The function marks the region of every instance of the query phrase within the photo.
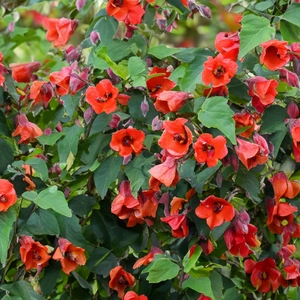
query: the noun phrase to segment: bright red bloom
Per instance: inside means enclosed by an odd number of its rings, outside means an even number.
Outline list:
[[[225,231],[224,235],[224,239],[229,252],[234,255],[239,255],[242,257],[246,257],[254,252],[248,247],[256,247],[260,245],[260,243],[257,238],[256,234],[258,230],[253,224],[249,224],[250,218],[246,211],[240,213],[236,213],[236,216],[230,227]]]
[[[40,66],[41,66],[39,62],[32,62],[28,63],[14,63],[9,65],[11,69],[12,73],[12,77],[15,81],[19,82],[23,82],[28,83],[37,78],[35,74],[34,76],[33,73],[39,70]]]
[[[86,257],[84,253],[85,249],[75,246],[65,238],[59,238],[58,242],[59,246],[56,250],[52,258],[56,260],[60,261],[62,268],[63,272],[67,274],[68,274],[73,271],[80,265],[85,265],[86,261]]]
[[[109,287],[117,292],[120,299],[123,299],[124,294],[125,290],[128,286],[130,287],[134,285],[135,280],[134,276],[124,270],[122,266],[117,266],[110,271],[110,276]]]
[[[148,297],[143,294],[141,295],[139,295],[132,291],[130,291],[126,293],[123,299],[124,300],[148,300]]]
[[[291,126],[290,127],[290,131],[292,136],[293,142],[293,152],[296,162],[300,162],[300,119],[295,120],[297,121],[292,122]]]
[[[247,259],[244,263],[244,267],[246,274],[251,273],[251,283],[258,291],[266,294],[270,291],[275,292],[280,286],[282,282],[283,277],[279,270],[276,268],[276,264],[273,258],[267,258],[263,260],[258,262],[251,259]]]
[[[224,58],[222,54],[218,54],[215,58],[212,57],[208,57],[206,62],[204,64],[204,69],[202,73],[202,80],[205,85],[213,84],[212,85],[212,87],[217,87],[225,85],[229,83],[232,77],[236,74],[238,67],[237,63],[228,58]]]
[[[251,127],[241,133],[239,135],[245,138],[247,138],[251,136],[255,129],[256,130],[257,128],[256,121],[254,116],[250,113],[245,111],[244,112],[236,113],[235,114],[233,117],[233,118],[235,121],[235,127],[238,128]]]
[[[172,236],[178,238],[182,238],[187,236],[189,232],[189,228],[187,222],[187,218],[185,213],[181,214],[176,214],[160,218],[161,220],[162,221],[168,224],[172,229]]]
[[[13,185],[8,180],[4,179],[0,179],[0,211],[6,212],[10,206],[11,207],[13,205],[17,202],[17,197],[16,192]]]
[[[167,150],[170,154],[177,157],[181,157],[185,155],[188,151],[189,146],[192,142],[192,137],[193,139],[192,133],[188,127],[184,125],[187,121],[186,119],[182,118],[178,118],[173,121],[164,121],[163,124],[164,131],[158,142],[158,143],[162,148]]]
[[[48,255],[49,251],[47,247],[42,245],[38,242],[36,242],[29,236],[21,236],[19,239],[21,245],[20,250],[20,254],[22,262],[26,265],[26,270],[29,270],[38,268],[42,268],[47,265],[49,260],[52,256]]]
[[[229,93],[228,89],[226,85],[222,85],[217,87],[205,89],[203,93],[203,96],[208,97],[218,96],[227,97]]]
[[[176,83],[169,79],[168,79],[171,74],[172,73],[166,70],[168,69],[161,68],[154,66],[148,75],[151,78],[146,81],[148,91],[149,91],[151,98],[155,98],[159,95],[158,94],[164,91],[169,91],[175,87]],[[157,75],[156,74],[162,74],[160,75],[155,76]]]
[[[268,69],[273,71],[277,70],[282,67],[289,62],[290,58],[290,54],[288,53],[289,49],[288,48],[288,42],[284,41],[275,40],[271,40],[266,42],[265,42],[260,45],[262,48],[262,53],[260,57],[260,63],[265,65]]]
[[[13,138],[14,137],[20,134],[21,138],[18,143],[19,144],[23,143],[26,144],[35,141],[35,139],[43,134],[43,132],[37,125],[33,123],[28,121],[28,120],[26,116],[27,115],[21,114],[16,117],[16,119],[17,127],[12,134]]]
[[[154,105],[157,111],[162,112],[166,114],[170,112],[176,112],[185,104],[187,99],[189,99],[190,94],[186,92],[168,91],[163,91],[159,93],[158,92]]]
[[[115,87],[110,80],[106,79],[102,79],[95,87],[93,86],[88,87],[87,91],[86,92],[86,102],[88,102],[92,107],[94,111],[98,114],[104,112],[107,114],[111,113],[117,110],[117,101],[116,99],[118,95],[118,88]]]
[[[46,35],[46,39],[50,42],[53,42],[54,46],[54,47],[58,47],[65,46],[68,42],[71,36],[75,31],[78,25],[78,21],[76,20],[72,20],[65,18],[59,18],[61,19],[53,18],[45,18],[43,24],[44,26],[47,31]]]
[[[205,133],[199,136],[197,140],[194,144],[193,146],[195,151],[195,159],[200,163],[204,163],[206,162],[208,167],[213,167],[217,165],[218,161],[226,156],[228,152],[228,150],[226,146],[226,139],[222,136],[218,136],[214,138],[211,134]]]
[[[71,66],[63,67],[60,71],[51,73],[49,79],[52,84],[56,86],[56,93],[62,96],[66,95],[70,92],[71,95],[74,95],[81,89],[86,85],[86,80],[87,82],[89,72],[89,68],[83,68],[81,72],[79,69],[77,60]]]
[[[249,88],[248,93],[252,98],[257,97],[261,103],[265,106],[269,105],[274,102],[275,96],[276,98],[277,93],[276,89],[278,85],[277,81],[273,79],[268,80],[265,78],[261,76],[257,76],[252,78],[248,81]]]
[[[142,7],[139,0],[109,0],[106,6],[106,11],[109,16],[113,16],[116,20],[121,21],[122,21],[126,24],[130,24],[132,25],[139,24],[142,22],[142,18],[145,12],[145,11]]]
[[[274,197],[277,202],[278,202],[280,198],[284,197],[287,198],[292,199],[296,197],[300,191],[300,183],[296,181],[290,181],[287,176],[284,172],[279,172],[273,176],[270,180],[273,186],[274,192]]]
[[[30,88],[30,99],[33,99],[33,105],[42,104],[44,108],[48,108],[47,107],[54,94],[53,88],[51,84],[51,83],[44,81],[34,81]]]
[[[195,213],[198,217],[202,219],[206,219],[207,224],[210,228],[211,230],[216,227],[222,225],[226,220],[226,222],[230,222],[233,218],[235,213],[234,208],[229,202],[222,198],[220,198],[216,197],[212,195],[201,201],[200,202],[199,206],[195,209]]]
[[[118,130],[114,133],[113,133],[111,142],[110,143],[110,147],[115,151],[119,152],[119,155],[125,157],[129,155],[133,152],[137,155],[140,153],[143,147],[143,143],[145,138],[145,134],[143,131],[135,129],[136,128],[128,127],[130,128]]]
[[[199,237],[198,244],[202,249],[202,250],[205,255],[209,255],[214,250],[214,246],[210,239],[203,235],[200,235]]]
[[[224,58],[227,58],[236,61],[238,57],[239,50],[240,44],[240,39],[238,33],[238,32],[221,32],[217,34],[215,41],[215,46],[216,50],[222,54]]]
[[[201,294],[199,298],[196,300],[212,300],[212,298],[204,295],[205,294]]]
[[[267,162],[268,158],[269,151],[267,143],[265,139],[261,136],[257,134],[253,137],[255,143],[248,142],[239,138],[237,138],[238,146],[235,146],[235,150],[239,158],[246,168],[249,170],[255,167],[259,164],[264,164]]]

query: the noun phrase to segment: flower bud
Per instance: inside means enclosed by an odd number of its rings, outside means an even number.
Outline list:
[[[91,32],[90,37],[91,42],[95,45],[100,41],[100,37],[99,33],[95,30]]]
[[[80,11],[86,4],[86,0],[76,0],[76,6],[78,11]]]
[[[149,104],[145,97],[141,104],[141,110],[144,117],[146,117],[147,114],[149,110]]]
[[[299,109],[297,105],[294,101],[292,101],[288,104],[287,108],[287,112],[290,118],[295,119],[299,116]]]

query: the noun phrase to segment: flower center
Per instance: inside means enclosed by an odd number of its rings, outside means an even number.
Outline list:
[[[205,143],[205,144],[202,145],[202,151],[213,151],[214,149],[215,148],[211,145]]]
[[[181,144],[186,144],[187,142],[187,135],[184,133],[175,133],[173,139],[175,141],[179,142]]]
[[[161,89],[162,86],[157,84],[155,87],[150,89],[150,92],[153,93],[157,92],[160,88]]]
[[[222,211],[223,207],[223,205],[218,202],[214,202],[213,208],[213,212],[216,214],[220,213]]]
[[[32,259],[38,261],[42,260],[41,259],[41,256],[39,254],[36,250],[32,250]]]
[[[68,252],[68,250],[65,254],[65,257],[72,261],[75,261],[76,259],[73,254],[72,252]]]
[[[267,280],[268,278],[268,274],[266,272],[262,272],[259,274],[259,278],[262,280]]]
[[[222,66],[218,66],[213,72],[213,74],[216,76],[214,77],[221,78],[226,71],[224,67]]]
[[[124,285],[128,285],[128,281],[122,276],[121,276],[118,281],[119,284]]]
[[[3,203],[7,203],[8,201],[7,197],[3,194],[1,195],[0,196],[0,202]]]
[[[114,7],[121,7],[123,5],[124,1],[125,0],[114,0],[112,4]]]
[[[127,135],[123,138],[122,143],[124,146],[131,146],[133,142],[133,138],[131,136]]]

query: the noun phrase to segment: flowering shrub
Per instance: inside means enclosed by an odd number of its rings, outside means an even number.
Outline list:
[[[300,72],[299,1],[221,1],[167,0],[51,1],[1,1],[0,44],[0,216],[1,231],[0,252],[0,299],[195,299],[231,300],[256,299],[300,299],[300,274],[299,249],[300,225],[299,221],[300,163],[299,78]]]

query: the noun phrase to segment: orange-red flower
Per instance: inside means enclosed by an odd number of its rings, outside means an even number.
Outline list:
[[[38,242],[36,242],[29,236],[21,236],[19,239],[21,245],[20,249],[20,253],[21,259],[25,265],[26,266],[26,270],[29,270],[38,268],[42,268],[47,265],[49,260],[52,256],[48,255],[49,251],[47,247],[43,245]]]
[[[143,294],[141,295],[139,295],[132,291],[130,291],[126,293],[123,299],[124,300],[148,300],[148,297]]]
[[[109,16],[113,16],[116,20],[121,21],[122,21],[127,24],[135,25],[136,24],[140,24],[142,21],[142,16],[144,15],[145,11],[142,7],[139,0],[109,0],[106,6],[106,11]]]
[[[86,102],[88,102],[92,107],[94,111],[98,114],[104,112],[107,114],[111,113],[117,110],[117,101],[116,99],[118,95],[118,88],[115,87],[110,80],[106,79],[102,79],[95,87],[93,86],[88,87],[87,91],[86,92]]]
[[[158,94],[164,91],[169,91],[175,87],[176,83],[169,79],[168,79],[171,74],[172,73],[166,70],[168,69],[163,68],[155,67],[152,68],[148,75],[151,78],[146,81],[147,88],[152,98],[156,98]]]
[[[158,143],[162,148],[167,150],[170,154],[176,157],[181,157],[185,155],[188,151],[188,149],[192,141],[193,136],[191,131],[188,127],[184,125],[187,121],[187,120],[183,118],[178,118],[173,121],[164,121],[163,124],[164,131],[158,142]]]
[[[241,136],[247,138],[251,136],[252,134],[258,127],[256,124],[256,122],[255,118],[251,113],[244,111],[243,112],[237,113],[233,116],[233,118],[235,121],[235,126],[238,130],[238,128],[242,128],[249,127],[249,128],[239,134]]]
[[[199,298],[196,300],[212,300],[212,298],[203,294],[201,294]]]
[[[134,276],[124,270],[122,266],[117,266],[110,271],[110,276],[109,287],[117,292],[120,299],[123,299],[125,289],[129,286],[130,287],[134,285],[135,280]]]
[[[248,81],[249,88],[248,93],[252,98],[257,97],[261,103],[265,106],[269,105],[274,102],[275,96],[276,98],[277,93],[276,89],[278,85],[277,81],[273,79],[268,80],[265,78],[261,76],[257,76],[252,78]]]
[[[4,179],[0,179],[0,211],[6,212],[10,206],[11,208],[11,206],[16,203],[17,199],[16,191],[15,190],[13,184],[11,184],[8,180]]]
[[[58,241],[59,246],[56,250],[53,256],[53,259],[56,260],[60,261],[62,268],[63,272],[67,274],[68,274],[73,271],[80,265],[85,265],[86,261],[86,257],[84,253],[85,249],[75,246],[65,238],[59,238]]]
[[[178,214],[170,215],[159,219],[162,219],[160,220],[168,224],[172,228],[171,233],[172,231],[172,236],[178,238],[182,238],[187,236],[189,232],[189,228],[187,222],[187,217],[185,213],[181,213],[183,214]]]
[[[289,51],[288,46],[288,42],[284,41],[275,40],[271,40],[261,44],[262,49],[262,53],[260,57],[260,63],[265,65],[268,69],[273,71],[277,70],[282,67],[289,62],[290,58],[290,54],[287,52]]]
[[[204,90],[203,95],[203,96],[208,97],[218,96],[227,97],[229,93],[228,89],[226,85],[223,85],[221,86],[209,88]]]
[[[54,47],[58,47],[65,46],[76,29],[78,24],[78,20],[72,20],[65,18],[59,18],[61,19],[53,18],[45,18],[43,24],[45,28],[47,31],[46,35],[46,39],[50,42],[53,42],[54,46]]]
[[[226,220],[226,222],[230,222],[233,218],[235,213],[234,208],[229,202],[222,198],[221,198],[216,197],[212,195],[201,201],[200,202],[199,206],[195,209],[195,213],[198,217],[202,219],[206,219],[207,224],[210,228],[211,230],[217,226],[218,226],[222,225]]]
[[[14,63],[9,65],[11,69],[12,73],[12,77],[15,81],[20,82],[24,82],[26,83],[36,79],[36,76],[32,74],[40,69],[40,63],[38,62],[31,62],[29,63]]]
[[[291,199],[295,198],[299,193],[300,191],[300,183],[296,181],[290,181],[287,176],[284,172],[279,172],[273,176],[270,180],[272,184],[274,191],[274,198],[278,203],[279,199],[283,197]]]
[[[204,64],[204,69],[202,73],[202,80],[205,85],[213,84],[212,85],[212,87],[217,87],[225,85],[230,82],[231,78],[236,74],[238,67],[237,63],[228,58],[224,58],[222,54],[218,54],[215,58],[212,57],[208,57],[206,62]]]
[[[234,61],[236,61],[238,57],[240,43],[240,39],[238,33],[239,32],[221,32],[217,34],[215,41],[215,46],[216,50],[222,54],[224,58],[228,58]]]
[[[217,165],[218,161],[218,160],[223,158],[227,155],[228,151],[228,150],[226,146],[226,139],[222,136],[218,136],[214,138],[211,134],[205,133],[199,136],[197,140],[194,144],[193,146],[195,151],[195,159],[200,163],[207,163],[208,167],[213,167]]]
[[[151,263],[154,259],[155,254],[161,254],[164,252],[161,249],[156,247],[152,246],[150,251],[146,256],[142,257],[136,261],[134,265],[133,264],[133,269],[136,269],[143,265],[145,265],[145,266]]]
[[[300,162],[300,119],[295,120],[297,121],[292,122],[291,127],[290,125],[290,130],[293,141],[293,152],[296,162]]]
[[[35,80],[37,81],[34,81],[30,88],[30,99],[33,99],[33,105],[42,104],[44,108],[47,108],[48,104],[52,98],[54,94],[53,88],[50,82],[42,81]]]
[[[267,258],[261,261],[256,262],[252,259],[247,259],[244,263],[244,267],[246,274],[251,273],[251,283],[258,291],[267,294],[270,290],[274,292],[280,287],[283,278],[281,272],[276,268],[276,264],[273,258]]]
[[[265,139],[261,136],[257,134],[253,137],[255,143],[248,142],[239,138],[237,138],[238,146],[235,146],[235,150],[239,158],[246,168],[249,170],[255,167],[259,164],[264,164],[267,162],[268,158],[269,151],[267,143]]]
[[[189,100],[190,94],[186,92],[170,91],[161,91],[163,92],[158,93],[154,105],[157,111],[162,112],[166,114],[170,112],[177,112],[185,103],[188,98]]]
[[[36,137],[41,136],[43,133],[41,129],[35,124],[31,122],[29,122],[25,114],[21,114],[16,117],[16,119],[17,127],[12,134],[13,138],[14,137],[20,134],[21,138],[18,143],[19,144],[23,143],[26,144],[35,141]]]
[[[130,128],[118,130],[117,132],[113,133],[111,142],[110,143],[110,147],[114,150],[120,153],[119,154],[119,155],[125,157],[129,155],[133,152],[137,155],[140,153],[143,147],[143,143],[145,138],[145,134],[143,131],[135,129],[136,128],[128,127]]]

